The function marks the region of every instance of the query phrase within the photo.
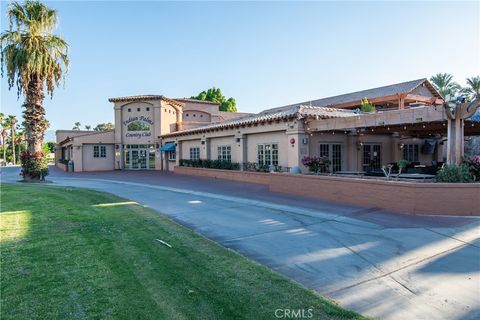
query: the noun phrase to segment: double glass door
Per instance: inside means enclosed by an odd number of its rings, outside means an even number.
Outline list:
[[[155,151],[152,145],[126,145],[124,151],[125,159],[125,169],[155,169]]]
[[[365,171],[373,170],[377,170],[381,168],[382,163],[381,146],[380,144],[364,144],[363,147],[363,166]]]

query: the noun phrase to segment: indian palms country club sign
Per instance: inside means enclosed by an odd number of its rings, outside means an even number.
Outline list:
[[[144,137],[150,137],[151,135],[150,126],[155,123],[149,118],[151,117],[140,116],[130,117],[127,120],[123,121],[123,125],[127,127],[127,133],[124,135],[131,138],[135,137],[139,138]]]

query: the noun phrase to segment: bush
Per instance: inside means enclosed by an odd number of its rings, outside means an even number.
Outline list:
[[[315,173],[322,172],[327,172],[330,164],[330,160],[326,157],[305,156],[302,160],[302,164],[308,167],[310,171]]]
[[[454,165],[444,165],[437,173],[436,178],[437,182],[460,183],[467,183],[475,181],[473,175],[469,170],[466,164],[461,164],[460,166]]]
[[[27,151],[21,155],[22,170],[21,173],[24,179],[35,180],[43,180],[48,174],[48,160],[42,152],[36,152],[35,154],[31,154]]]
[[[182,166],[186,167],[209,168],[215,169],[232,170],[240,170],[240,164],[234,162],[222,160],[212,160],[204,159],[206,160],[201,159],[195,160],[180,159],[179,161],[179,165]]]
[[[475,155],[477,156],[474,156],[465,160],[464,159],[464,163],[468,168],[469,172],[472,174],[474,181],[479,182],[480,182],[480,155]]]

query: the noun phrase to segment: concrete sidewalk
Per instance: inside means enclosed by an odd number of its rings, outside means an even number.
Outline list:
[[[480,220],[476,218],[407,216],[373,209],[341,205],[268,192],[265,186],[152,172],[117,172],[69,174],[53,170],[49,179],[60,185],[90,188],[115,194],[141,203],[204,235],[317,291],[321,294],[337,301],[343,306],[369,316],[384,319],[480,319]],[[2,181],[18,180],[13,169],[3,169]]]

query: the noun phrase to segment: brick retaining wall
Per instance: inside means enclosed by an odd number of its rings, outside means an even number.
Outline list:
[[[263,173],[184,167],[175,167],[175,173],[262,184],[269,186],[270,191],[290,194],[369,207],[374,207],[403,213],[433,215],[473,215],[480,216],[480,184],[422,183],[353,178],[275,173]]]

